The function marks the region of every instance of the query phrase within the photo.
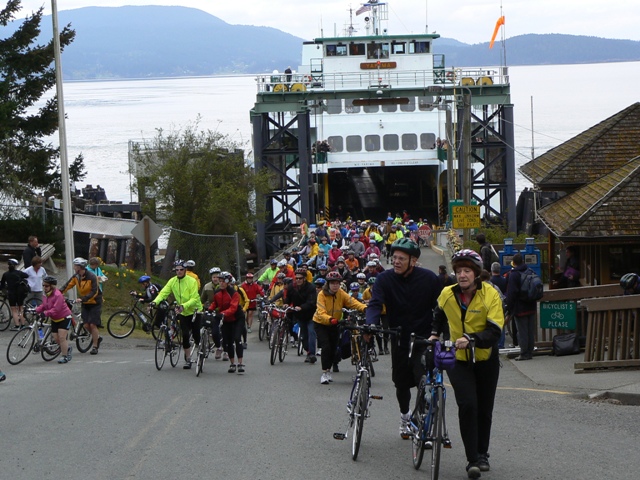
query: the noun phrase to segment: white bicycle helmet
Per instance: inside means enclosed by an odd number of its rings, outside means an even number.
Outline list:
[[[81,257],[78,257],[73,260],[73,265],[82,267],[83,268],[87,266],[88,262],[87,260]]]
[[[191,260],[187,260],[185,263],[185,267],[195,267],[196,264],[195,261]]]

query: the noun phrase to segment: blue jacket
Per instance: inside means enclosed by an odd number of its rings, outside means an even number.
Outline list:
[[[528,267],[525,263],[512,269],[508,277],[507,286],[507,291],[506,306],[510,314],[517,316],[523,316],[528,315],[537,311],[537,302],[532,302],[521,300],[519,297],[520,289],[522,281],[521,277],[521,273],[526,271]]]
[[[373,285],[372,296],[366,311],[366,324],[378,324],[383,306],[386,306],[386,313],[389,320],[389,327],[402,327],[400,345],[409,349],[411,332],[427,338],[430,334],[433,317],[433,311],[437,304],[437,300],[442,290],[442,284],[435,273],[427,269],[415,266],[410,275],[406,277],[396,274],[392,269],[382,272],[376,276],[376,281]]]

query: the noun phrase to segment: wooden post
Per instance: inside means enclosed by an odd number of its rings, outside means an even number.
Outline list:
[[[145,270],[147,275],[151,276],[151,247],[150,232],[149,219],[150,218],[146,217],[143,219],[144,225],[145,251],[145,262],[146,266]]]

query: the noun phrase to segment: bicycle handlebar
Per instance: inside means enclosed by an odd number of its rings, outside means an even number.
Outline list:
[[[378,325],[351,325],[347,323],[343,323],[341,326],[346,330],[355,331],[359,331],[366,334],[384,334],[399,335],[401,332],[401,327],[398,327],[386,329],[383,328]]]

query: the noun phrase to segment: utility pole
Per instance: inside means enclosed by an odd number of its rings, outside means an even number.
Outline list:
[[[459,167],[461,171],[461,180],[462,198],[464,205],[471,205],[471,92],[462,94],[462,113],[463,113],[460,156],[459,161]],[[464,229],[463,237],[465,242],[469,240],[470,236],[469,229]]]

